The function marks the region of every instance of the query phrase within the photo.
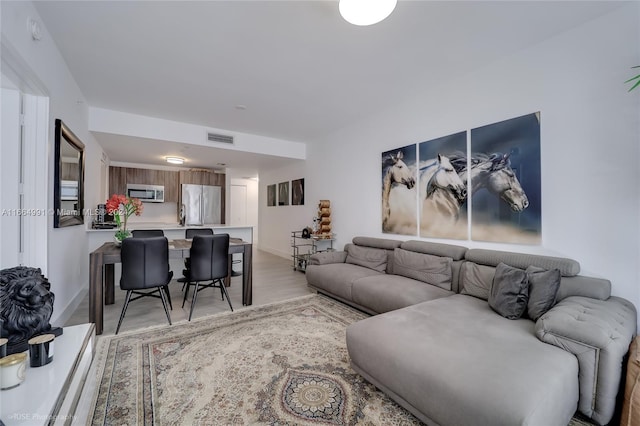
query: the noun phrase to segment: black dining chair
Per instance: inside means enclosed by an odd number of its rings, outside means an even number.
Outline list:
[[[127,291],[125,301],[115,334],[118,334],[127,309],[130,302],[146,296],[157,297],[161,299],[170,326],[171,320],[167,307],[166,298],[168,294],[168,285],[172,278],[173,274],[168,267],[169,252],[168,247],[168,240],[164,237],[157,237],[141,238],[132,237],[123,240],[121,250],[122,271],[120,283],[120,288]],[[137,296],[132,298],[133,293]]]
[[[222,299],[226,297],[231,311],[234,311],[223,280],[228,274],[229,258],[228,254],[229,246],[229,234],[219,234],[217,235],[194,235],[190,251],[191,266],[186,277],[187,281],[186,283],[187,287],[184,295],[182,307],[184,307],[191,285],[195,286],[189,316],[190,322],[195,306],[198,292],[204,288],[215,287],[220,288]]]
[[[164,237],[164,231],[160,229],[144,229],[140,230],[133,230],[131,235],[135,238],[141,238],[160,237]]]
[[[185,230],[185,239],[192,239],[196,235],[214,235],[214,232],[212,228],[189,228]],[[186,286],[187,278],[189,272],[190,266],[190,258],[184,258],[184,264],[185,268],[183,271],[183,277],[176,281],[184,283],[181,291],[184,291]]]
[[[132,238],[147,238],[160,237],[164,237],[164,231],[161,229],[143,229],[139,230],[132,230]],[[171,311],[172,309],[172,300],[168,288],[167,286],[166,293],[167,298]],[[169,264],[167,264],[167,269],[170,270]]]
[[[214,232],[212,228],[189,228],[185,230],[185,238],[187,239],[191,239],[196,235],[214,235]]]

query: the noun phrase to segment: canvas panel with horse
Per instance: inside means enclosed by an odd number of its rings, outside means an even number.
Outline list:
[[[540,113],[538,112],[477,128],[471,130],[471,145],[472,157],[470,161],[471,199],[471,240],[526,244],[539,244],[541,240],[541,176],[540,133]],[[466,158],[462,161],[453,160],[453,164],[467,163]]]
[[[468,234],[466,177],[460,175],[455,168],[450,158],[463,156],[467,149],[467,132],[465,131],[428,141],[419,144],[419,182],[418,186],[420,214],[420,237],[427,237],[457,239],[468,239]]]
[[[416,235],[417,226],[416,198],[417,194],[415,186],[417,173],[416,168],[416,145],[412,144],[404,147],[391,150],[382,153],[382,232],[406,235]]]

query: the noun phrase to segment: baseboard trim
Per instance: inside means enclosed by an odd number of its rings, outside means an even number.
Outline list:
[[[89,289],[87,288],[82,288],[76,295],[72,300],[57,317],[53,318],[51,322],[61,327],[63,327],[72,316],[88,293]],[[87,314],[87,322],[90,320]]]

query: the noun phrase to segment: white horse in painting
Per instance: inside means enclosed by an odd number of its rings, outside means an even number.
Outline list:
[[[415,178],[411,169],[402,161],[403,157],[402,151],[398,151],[397,154],[388,156],[383,158],[382,201],[382,205],[383,231],[389,231],[389,220],[391,211],[390,207],[389,198],[392,186],[400,184],[404,185],[410,190],[415,184]]]
[[[514,212],[521,212],[529,206],[529,202],[525,192],[510,165],[509,154],[495,153],[490,155],[482,154],[474,154],[470,161],[470,168],[469,173],[471,181],[471,188],[472,194],[481,189],[485,188],[491,193],[501,198]],[[461,153],[450,154],[452,164],[466,185],[467,183],[467,159],[465,155]]]
[[[437,215],[446,220],[457,221],[461,204],[466,200],[466,185],[460,177],[453,166],[448,157],[438,154],[437,158],[426,162],[420,169],[421,173],[420,182],[420,188],[425,188],[425,199],[423,205],[423,211],[428,211],[430,215]]]

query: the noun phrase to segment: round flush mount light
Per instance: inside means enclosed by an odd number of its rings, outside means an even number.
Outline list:
[[[184,159],[179,157],[175,157],[169,156],[171,157],[166,157],[166,160],[168,163],[181,165],[182,164],[184,163]]]
[[[364,26],[375,24],[387,18],[393,11],[397,3],[397,0],[340,0],[339,5],[339,9],[340,13],[345,20],[353,25]]]

